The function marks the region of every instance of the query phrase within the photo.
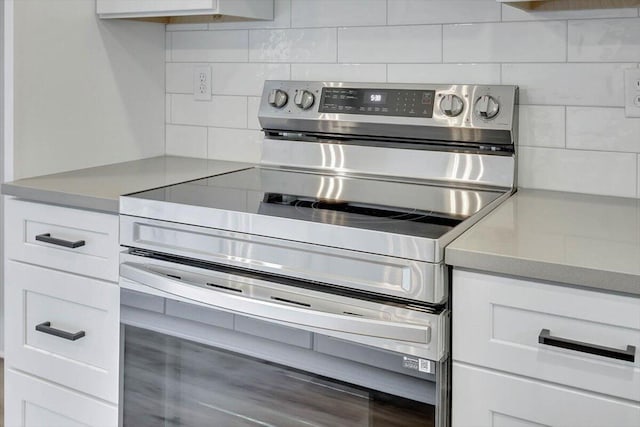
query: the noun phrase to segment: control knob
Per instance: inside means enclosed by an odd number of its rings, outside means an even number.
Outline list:
[[[288,96],[286,92],[280,89],[273,89],[269,94],[268,99],[268,103],[273,106],[277,108],[281,108],[286,105],[288,100]]]
[[[499,110],[499,104],[497,100],[491,96],[487,95],[483,95],[476,100],[475,106],[475,110],[476,114],[483,118],[488,119],[492,119],[498,114]]]
[[[461,98],[456,95],[451,94],[447,94],[441,99],[440,104],[440,108],[443,113],[447,116],[451,117],[455,117],[459,115],[463,111],[464,107],[464,102]]]
[[[296,93],[294,98],[294,102],[297,106],[303,110],[309,109],[314,103],[315,99],[314,95],[310,92],[306,90],[301,90]]]

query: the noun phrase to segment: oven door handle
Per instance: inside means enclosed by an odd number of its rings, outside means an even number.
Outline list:
[[[178,279],[174,279],[165,275],[154,272],[132,263],[121,263],[120,268],[120,276],[133,282],[150,287],[159,291],[214,307],[258,318],[280,322],[292,325],[324,330],[420,344],[429,344],[431,337],[431,326],[423,324],[393,322],[317,311],[309,308],[292,306],[286,303],[280,303],[231,294],[213,289],[195,286]]]

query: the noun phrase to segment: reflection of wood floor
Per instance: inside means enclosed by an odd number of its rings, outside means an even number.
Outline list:
[[[381,427],[432,426],[433,407],[414,403],[405,399],[379,396],[366,390],[328,381],[310,374],[285,369],[278,365],[258,361],[190,342],[127,326],[125,338],[124,415],[124,427],[154,427],[160,425],[175,427],[216,426],[250,427],[263,426],[296,427],[313,425],[319,427]]]

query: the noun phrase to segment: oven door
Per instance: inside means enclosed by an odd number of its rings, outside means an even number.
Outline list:
[[[448,360],[444,344],[447,313],[368,301],[296,287],[268,280],[128,254],[123,254],[121,263],[122,313],[124,351],[123,425],[128,426],[162,425],[271,426],[367,426],[446,425],[448,409]]]

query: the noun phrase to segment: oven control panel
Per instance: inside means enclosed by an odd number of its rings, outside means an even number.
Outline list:
[[[433,115],[435,90],[380,89],[369,89],[334,87],[324,87],[322,91],[319,106],[319,112],[326,113],[336,113],[393,116],[431,118]]]
[[[514,144],[517,133],[517,102],[518,90],[516,86],[498,85],[358,83],[298,81],[266,81],[259,113],[259,119],[263,129],[276,129],[323,133],[354,134],[408,138],[453,140],[465,142],[473,142],[480,137],[485,142],[499,144]],[[474,131],[479,129],[489,131],[482,134]]]

